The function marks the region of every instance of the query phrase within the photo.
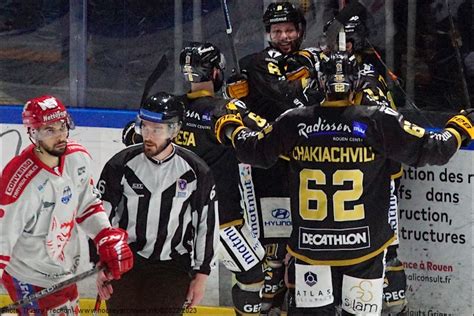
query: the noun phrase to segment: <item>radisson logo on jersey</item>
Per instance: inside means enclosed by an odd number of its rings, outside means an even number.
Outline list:
[[[314,229],[303,227],[299,227],[299,248],[314,251],[327,251],[350,250],[356,250],[368,248],[370,247],[370,236],[368,226],[360,227],[346,229]]]
[[[328,122],[320,117],[319,117],[316,123],[309,125],[305,123],[298,123],[298,135],[307,138],[311,136],[320,135],[325,135],[347,133],[352,133],[351,127],[347,125],[339,122]]]
[[[365,138],[365,133],[367,129],[367,125],[363,123],[359,122],[353,122],[351,128],[349,125],[339,122],[329,122],[319,117],[317,122],[312,125],[308,125],[305,123],[298,123],[298,134],[303,137],[308,138],[313,136],[324,135],[351,134],[358,137]]]

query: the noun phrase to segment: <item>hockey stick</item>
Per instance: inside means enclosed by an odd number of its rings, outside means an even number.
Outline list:
[[[101,303],[102,302],[101,298],[99,294],[97,294],[96,300],[95,302],[94,309],[92,313],[93,316],[98,316],[99,314]]]
[[[456,30],[454,23],[453,18],[450,7],[449,0],[446,0],[446,4],[448,9],[448,14],[450,25],[451,30],[450,35],[452,44],[454,48],[459,71],[460,72],[463,95],[464,102],[466,103],[466,108],[471,108],[472,106],[470,100],[468,88],[465,76],[465,73],[459,47],[459,42],[460,38],[459,34]]]
[[[141,100],[140,105],[142,105],[148,96],[148,92],[149,93],[151,88],[162,75],[166,70],[169,64],[167,59],[166,54],[164,54],[151,74],[148,78],[145,84],[144,89]]]
[[[51,294],[63,289],[84,279],[95,274],[104,268],[96,266],[91,269],[66,280],[53,285],[40,291],[27,296],[12,303],[6,306],[0,308],[0,314],[8,312],[15,312],[16,308],[22,307],[29,304],[34,301],[41,299]]]
[[[10,129],[12,130],[8,130],[2,133],[0,133],[0,137],[1,137],[9,133],[13,133],[12,132],[17,134],[18,138],[17,144],[15,152],[15,156],[18,156],[20,152],[22,144],[22,140],[21,135],[19,131],[15,129]]]
[[[410,106],[415,110],[417,114],[425,120],[430,126],[430,127],[434,127],[434,126],[430,120],[426,117],[416,105],[412,99],[410,98],[401,85],[398,76],[394,74],[388,66],[383,60],[381,56],[377,51],[375,48],[367,38],[366,41],[372,50],[379,61],[386,70],[388,75],[392,81],[396,86],[402,93]]]
[[[232,32],[232,25],[231,23],[229,9],[227,5],[227,1],[226,0],[222,0],[222,7],[223,9],[226,26],[226,31],[231,49],[234,66],[233,70],[232,68],[232,73],[240,73],[240,69],[238,61],[235,47]]]

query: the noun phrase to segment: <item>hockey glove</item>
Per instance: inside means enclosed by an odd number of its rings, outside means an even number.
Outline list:
[[[317,78],[317,73],[319,66],[317,54],[316,50],[310,49],[304,49],[296,52],[288,56],[287,61],[287,79],[291,81],[297,80],[312,79]]]
[[[227,103],[226,107],[227,113],[232,114],[239,114],[244,126],[254,130],[258,131],[264,128],[269,125],[265,119],[252,112],[249,111],[245,103],[240,100],[235,99]]]
[[[383,294],[383,310],[390,315],[399,315],[404,309],[407,303],[407,301],[405,297],[407,288],[406,279],[406,275],[401,261],[396,257],[392,259],[387,261],[385,265],[385,272]]]
[[[129,122],[128,122],[124,128],[122,132],[122,142],[125,146],[129,146],[135,144],[142,143],[143,139],[141,135],[138,135],[135,131],[135,121],[133,120]]]
[[[224,92],[224,97],[227,99],[239,99],[247,96],[249,92],[247,77],[245,74],[238,73],[233,75],[229,77],[226,82]]]
[[[100,259],[100,263],[104,264],[112,275],[114,279],[120,279],[122,274],[130,270],[133,266],[133,254],[127,243],[128,236],[127,232],[119,228],[105,228],[99,232],[99,233],[94,239]]]
[[[231,136],[234,131],[238,128],[244,126],[240,114],[227,114],[218,118],[215,124],[215,132],[217,140],[222,144],[229,146],[231,145]]]
[[[267,121],[254,113],[249,111],[243,101],[235,99],[233,99],[225,105],[224,109],[216,109],[215,113],[218,117],[215,126],[215,130],[216,136],[219,142],[226,145],[230,145],[230,138],[235,129],[240,126],[244,126],[254,130],[260,130],[268,126]]]
[[[474,139],[474,124],[473,126],[474,118],[474,109],[470,109],[462,110],[459,114],[449,119],[445,126],[448,128],[452,128],[459,132],[462,137],[462,141],[461,145],[466,146]]]

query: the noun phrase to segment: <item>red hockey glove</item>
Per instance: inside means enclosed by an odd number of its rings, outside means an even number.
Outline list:
[[[98,235],[94,239],[100,259],[100,263],[104,264],[112,275],[114,279],[120,279],[122,274],[130,270],[133,266],[133,254],[127,243],[128,236],[127,232],[119,228],[107,228],[100,231]]]

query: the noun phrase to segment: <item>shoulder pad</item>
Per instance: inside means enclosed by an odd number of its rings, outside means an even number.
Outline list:
[[[32,146],[29,151],[25,150],[22,154],[12,159],[5,168],[1,176],[0,187],[0,204],[6,205],[12,203],[17,200],[30,182],[41,169],[41,167],[35,163],[31,156],[33,148]]]
[[[89,157],[91,157],[89,153],[85,147],[78,143],[74,141],[70,140],[68,140],[68,143],[65,155],[68,155],[77,152],[82,152],[86,153]]]

